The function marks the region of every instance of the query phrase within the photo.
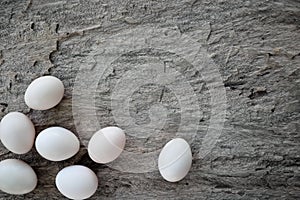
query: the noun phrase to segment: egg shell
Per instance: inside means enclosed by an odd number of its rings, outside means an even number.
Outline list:
[[[51,108],[55,106],[62,100],[64,93],[64,86],[61,80],[53,76],[44,76],[34,80],[28,87],[25,93],[24,99],[27,106],[33,109],[38,110],[46,110]]]
[[[20,160],[14,159],[7,159],[0,162],[0,189],[4,192],[11,194],[19,195],[28,193],[32,191],[33,191],[37,184],[37,178],[36,174],[32,168],[26,163]]]
[[[92,137],[89,142],[88,147],[88,151],[90,158],[94,161],[98,163],[102,163],[102,164],[111,162],[117,158],[121,153],[123,150],[125,146],[126,139],[125,134],[123,130],[117,127],[106,127],[96,132]]]
[[[86,199],[90,197],[96,192],[98,185],[98,179],[95,173],[90,169],[84,166],[80,165],[72,165],[74,166],[69,166],[63,169],[57,174],[55,182],[56,182],[56,186],[61,193],[66,197],[72,199]]]
[[[175,138],[168,142],[163,148],[160,153],[158,161],[158,166],[160,173],[164,179],[170,182],[175,182],[179,181],[185,177],[188,173],[191,167],[192,161],[192,154],[191,149],[189,145],[184,139],[180,138]]]
[[[0,138],[3,145],[10,151],[17,154],[22,154],[26,153],[30,151],[34,143],[35,133],[35,129],[33,124],[29,118],[25,115],[23,113],[17,112],[10,112],[2,118],[0,125]]]
[[[64,128],[60,127],[50,127],[40,132],[37,137],[35,143],[36,149],[39,154],[43,157],[51,161],[60,161],[65,160],[72,157],[73,156],[78,152],[80,147],[80,143],[78,139],[75,135],[75,134],[68,130]]]

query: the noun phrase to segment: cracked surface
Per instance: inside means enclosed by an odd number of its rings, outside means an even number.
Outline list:
[[[108,199],[238,199],[299,199],[300,195],[300,84],[300,3],[296,0],[255,1],[191,0],[142,1],[138,0],[111,1],[101,0],[84,1],[34,0],[25,1],[9,0],[1,0],[0,8],[0,118],[12,111],[19,111],[28,115],[34,123],[38,132],[50,126],[58,125],[69,129],[77,134],[72,113],[72,91],[77,73],[82,63],[97,65],[97,53],[102,54],[103,38],[131,29],[139,25],[153,25],[161,27],[176,26],[181,34],[189,34],[202,44],[219,68],[226,90],[228,105],[226,120],[223,133],[213,151],[204,159],[197,158],[204,133],[208,127],[211,108],[209,104],[210,96],[206,84],[198,71],[181,59],[169,53],[143,49],[139,51],[124,54],[114,61],[99,80],[96,102],[97,116],[102,126],[114,125],[115,121],[112,115],[110,98],[113,87],[125,73],[132,70],[131,66],[148,62],[161,57],[164,70],[174,68],[184,75],[196,94],[202,114],[197,137],[191,144],[194,157],[192,168],[186,178],[178,183],[168,183],[163,180],[157,171],[141,174],[121,172],[93,162],[89,159],[83,144],[78,155],[66,161],[56,163],[47,161],[40,157],[34,149],[27,154],[20,156],[12,154],[0,145],[1,160],[8,158],[21,158],[33,167],[39,178],[38,186],[32,193],[21,196],[13,196],[0,192],[0,199],[64,199],[54,185],[55,176],[60,169],[71,164],[83,164],[97,172],[100,184],[97,192],[91,199],[103,198]],[[146,152],[159,149],[175,135],[180,121],[180,104],[170,89],[159,85],[144,85],[136,90],[131,96],[130,109],[131,118],[139,125],[150,123],[149,110],[151,106],[160,103],[168,112],[166,122],[157,135],[144,138],[127,137],[126,150],[134,152]],[[23,96],[28,84],[37,77],[49,74],[59,77],[63,82],[66,88],[64,99],[58,106],[46,112],[34,111],[26,107]],[[95,53],[93,59],[87,55],[91,52]]]

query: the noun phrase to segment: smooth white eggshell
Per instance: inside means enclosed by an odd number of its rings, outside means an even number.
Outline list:
[[[124,148],[126,139],[125,134],[123,130],[117,127],[106,127],[96,132],[92,137],[89,142],[88,147],[88,151],[90,158],[94,161],[98,163],[107,163],[111,162],[117,158],[120,155]]]
[[[55,106],[62,100],[64,93],[64,86],[61,80],[53,76],[44,76],[34,80],[28,87],[25,93],[24,99],[27,106],[33,109],[38,110],[46,110],[51,108]]]
[[[158,166],[160,173],[164,179],[170,182],[175,182],[179,181],[185,177],[189,171],[191,167],[192,161],[192,154],[191,149],[189,145],[184,139],[180,138],[176,138],[170,141],[165,145],[160,153],[158,161]]]
[[[64,128],[60,127],[50,127],[40,132],[37,137],[35,143],[36,149],[39,154],[43,157],[51,161],[60,161],[65,160],[72,157],[73,156],[78,152],[80,147],[80,143],[77,137],[70,131]]]
[[[33,191],[37,184],[37,178],[36,174],[32,168],[26,163],[20,160],[14,159],[7,159],[0,162],[0,189],[4,192],[11,194],[14,194],[19,195],[28,193],[32,191]]]
[[[34,143],[35,133],[35,129],[33,124],[29,118],[25,115],[23,113],[17,112],[10,112],[2,118],[0,128],[0,138],[3,145],[10,151],[17,154],[22,154],[26,153],[30,151]]]
[[[56,186],[61,193],[66,197],[72,199],[85,199],[90,197],[96,192],[98,185],[98,179],[95,173],[90,169],[84,166],[78,165],[72,165],[74,166],[70,166],[63,169],[57,174],[56,179]]]

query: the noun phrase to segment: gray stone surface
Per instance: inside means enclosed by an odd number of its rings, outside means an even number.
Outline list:
[[[300,2],[296,0],[252,1],[199,0],[133,1],[100,1],[16,0],[0,0],[0,118],[11,111],[20,111],[25,113],[35,122],[37,133],[49,126],[61,126],[71,129],[81,138],[82,147],[78,155],[66,161],[57,163],[47,161],[39,156],[35,149],[24,155],[14,155],[0,145],[1,160],[8,158],[19,158],[30,164],[36,172],[39,178],[38,186],[32,193],[21,196],[13,196],[0,192],[0,199],[64,199],[57,190],[54,183],[56,173],[65,166],[76,164],[86,165],[96,172],[99,178],[99,189],[91,199],[264,199],[300,199],[300,102]],[[89,134],[99,127],[118,125],[127,130],[134,121],[136,134],[131,134],[128,130],[127,152],[145,153],[159,151],[166,142],[174,137],[180,128],[193,127],[194,121],[187,121],[181,125],[183,96],[201,111],[201,117],[197,122],[196,136],[190,141],[194,157],[192,169],[185,179],[177,183],[169,183],[163,180],[156,169],[141,173],[128,172],[92,162],[87,155],[85,145]],[[198,42],[199,48],[207,51],[207,58],[213,60],[220,73],[226,92],[227,106],[224,128],[212,151],[204,158],[199,157],[203,139],[214,115],[209,85],[215,83],[215,77],[209,73],[202,75],[204,71],[212,66],[205,66],[200,70],[182,57],[166,49],[157,49],[147,46],[147,40],[133,51],[123,52],[101,73],[86,79],[87,86],[75,94],[73,90],[80,78],[77,74],[101,68],[102,56],[110,57],[109,48],[119,45],[130,45],[144,38],[134,30],[142,31],[152,39],[162,43],[162,39],[148,31],[149,26],[164,30],[167,40],[175,36],[167,35],[173,31],[180,36],[186,35]],[[174,85],[180,86],[183,80],[194,90],[192,95],[182,88],[180,95],[176,94],[175,90],[161,84],[150,84],[138,85],[130,95],[128,107],[130,118],[120,119],[114,113],[119,106],[112,107],[114,88],[126,75],[128,80],[137,81],[140,77],[138,72],[141,66],[145,66],[144,75],[162,66],[162,73],[169,69],[175,70],[180,74],[174,78]],[[66,90],[63,101],[56,107],[48,111],[36,111],[28,109],[23,100],[24,92],[29,83],[37,77],[50,74],[59,77],[64,83]],[[81,117],[81,113],[88,113],[94,106],[97,123],[91,118]],[[95,104],[83,101],[90,95],[95,95]],[[97,81],[95,93],[89,93],[89,87]],[[142,168],[148,164],[138,160],[136,164]],[[84,135],[79,131],[78,126],[87,131]],[[123,165],[133,167],[132,160]],[[74,104],[74,94],[80,101]],[[126,31],[130,34],[125,37],[121,35]],[[112,36],[114,43],[107,43]],[[81,122],[92,126],[80,126]],[[193,111],[189,110],[189,116],[193,116]],[[206,82],[205,77],[209,77],[210,83]],[[152,126],[146,126],[156,119]],[[191,48],[191,54],[196,49]],[[176,46],[174,51],[181,48]],[[156,134],[149,134],[152,130]],[[195,97],[197,102],[192,101]]]

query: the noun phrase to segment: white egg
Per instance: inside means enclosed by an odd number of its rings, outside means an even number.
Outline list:
[[[11,194],[14,194],[19,195],[28,193],[32,191],[33,191],[37,184],[37,177],[33,169],[26,163],[20,160],[14,159],[7,159],[0,162],[0,189],[4,192]]]
[[[192,161],[192,156],[191,149],[189,145],[184,139],[180,138],[177,138],[170,141],[165,145],[160,153],[158,161],[158,166],[160,173],[164,179],[170,182],[175,182],[179,181],[185,177],[189,171],[191,167]]]
[[[75,166],[70,166],[63,169],[57,174],[56,179],[56,186],[61,193],[66,197],[72,199],[85,199],[90,197],[96,192],[98,185],[98,179],[95,173],[90,169],[84,166],[78,165],[73,165]]]
[[[19,112],[10,112],[2,118],[0,128],[0,138],[3,145],[9,150],[14,153],[18,154],[22,154],[26,153],[30,151],[34,143],[35,133],[35,129],[33,124],[29,118],[25,115]]]
[[[27,106],[33,109],[38,110],[46,110],[51,108],[55,106],[62,100],[64,93],[64,86],[61,80],[53,76],[44,76],[34,80],[28,87],[25,93],[24,99]]]
[[[50,127],[40,132],[37,137],[35,143],[36,149],[39,154],[43,157],[51,161],[60,161],[65,160],[72,157],[73,156],[78,152],[80,147],[80,143],[77,137],[70,131],[64,128],[60,127]]]
[[[111,162],[117,158],[120,155],[124,148],[126,139],[125,134],[123,130],[117,127],[107,127],[100,130],[93,135],[89,142],[88,147],[88,151],[90,158],[94,161],[98,163],[107,163]]]

